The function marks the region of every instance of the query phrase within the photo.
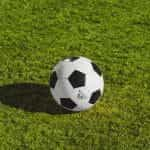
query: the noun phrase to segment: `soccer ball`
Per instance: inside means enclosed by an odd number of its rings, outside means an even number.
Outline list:
[[[104,82],[102,73],[95,63],[94,63],[90,60],[84,57],[71,57],[73,58],[68,58],[64,60],[59,62],[54,68],[50,78],[50,88],[52,95],[57,103],[61,106],[68,110],[73,111],[82,111],[91,108],[102,95],[103,94],[104,86]]]

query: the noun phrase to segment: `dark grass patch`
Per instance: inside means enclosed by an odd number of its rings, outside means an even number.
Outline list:
[[[53,114],[61,114],[72,113],[61,108],[56,104],[51,95],[50,92],[49,86],[43,84],[25,83],[19,83],[17,84],[6,85],[1,87],[0,88],[0,100],[2,104],[8,105],[11,107],[15,107],[21,109],[25,110],[23,111],[36,112],[43,112]]]

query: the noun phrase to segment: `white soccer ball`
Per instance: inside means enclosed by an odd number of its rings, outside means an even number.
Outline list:
[[[102,96],[104,88],[104,82],[102,73],[96,64],[95,64],[90,60],[86,58],[82,57],[72,57],[59,62],[54,68],[52,74],[50,78],[50,88],[52,95],[57,103],[61,106],[68,110],[75,111],[82,111],[91,108],[96,102]]]

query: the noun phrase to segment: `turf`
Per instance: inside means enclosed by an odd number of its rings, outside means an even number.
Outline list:
[[[65,0],[0,0],[0,149],[4,150],[64,150],[150,150],[150,51],[150,1],[146,0],[73,0],[69,1]],[[85,112],[77,113],[69,113],[56,106],[49,92],[49,85],[48,87],[49,76],[54,65],[60,60],[71,56],[84,56],[93,60],[103,71],[105,82],[105,90],[103,98],[91,109]]]

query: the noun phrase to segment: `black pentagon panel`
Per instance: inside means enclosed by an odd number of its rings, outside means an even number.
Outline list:
[[[100,90],[96,90],[98,91],[93,92],[89,101],[90,105],[91,104],[97,103],[96,102],[100,96],[101,94]]]
[[[71,57],[70,60],[72,62],[80,58],[78,57]]]
[[[50,86],[51,88],[55,88],[55,87],[57,80],[58,80],[56,71],[54,71],[51,76],[50,79]]]
[[[79,71],[75,70],[69,77],[69,80],[73,88],[77,88],[80,87],[85,86],[85,78],[86,78],[84,73],[83,73]]]
[[[101,70],[100,70],[96,64],[92,62],[93,63],[91,63],[94,71],[101,76],[102,74]]]
[[[76,107],[77,105],[69,98],[61,98],[60,101],[61,101],[61,105],[65,107],[65,108],[72,109]]]

